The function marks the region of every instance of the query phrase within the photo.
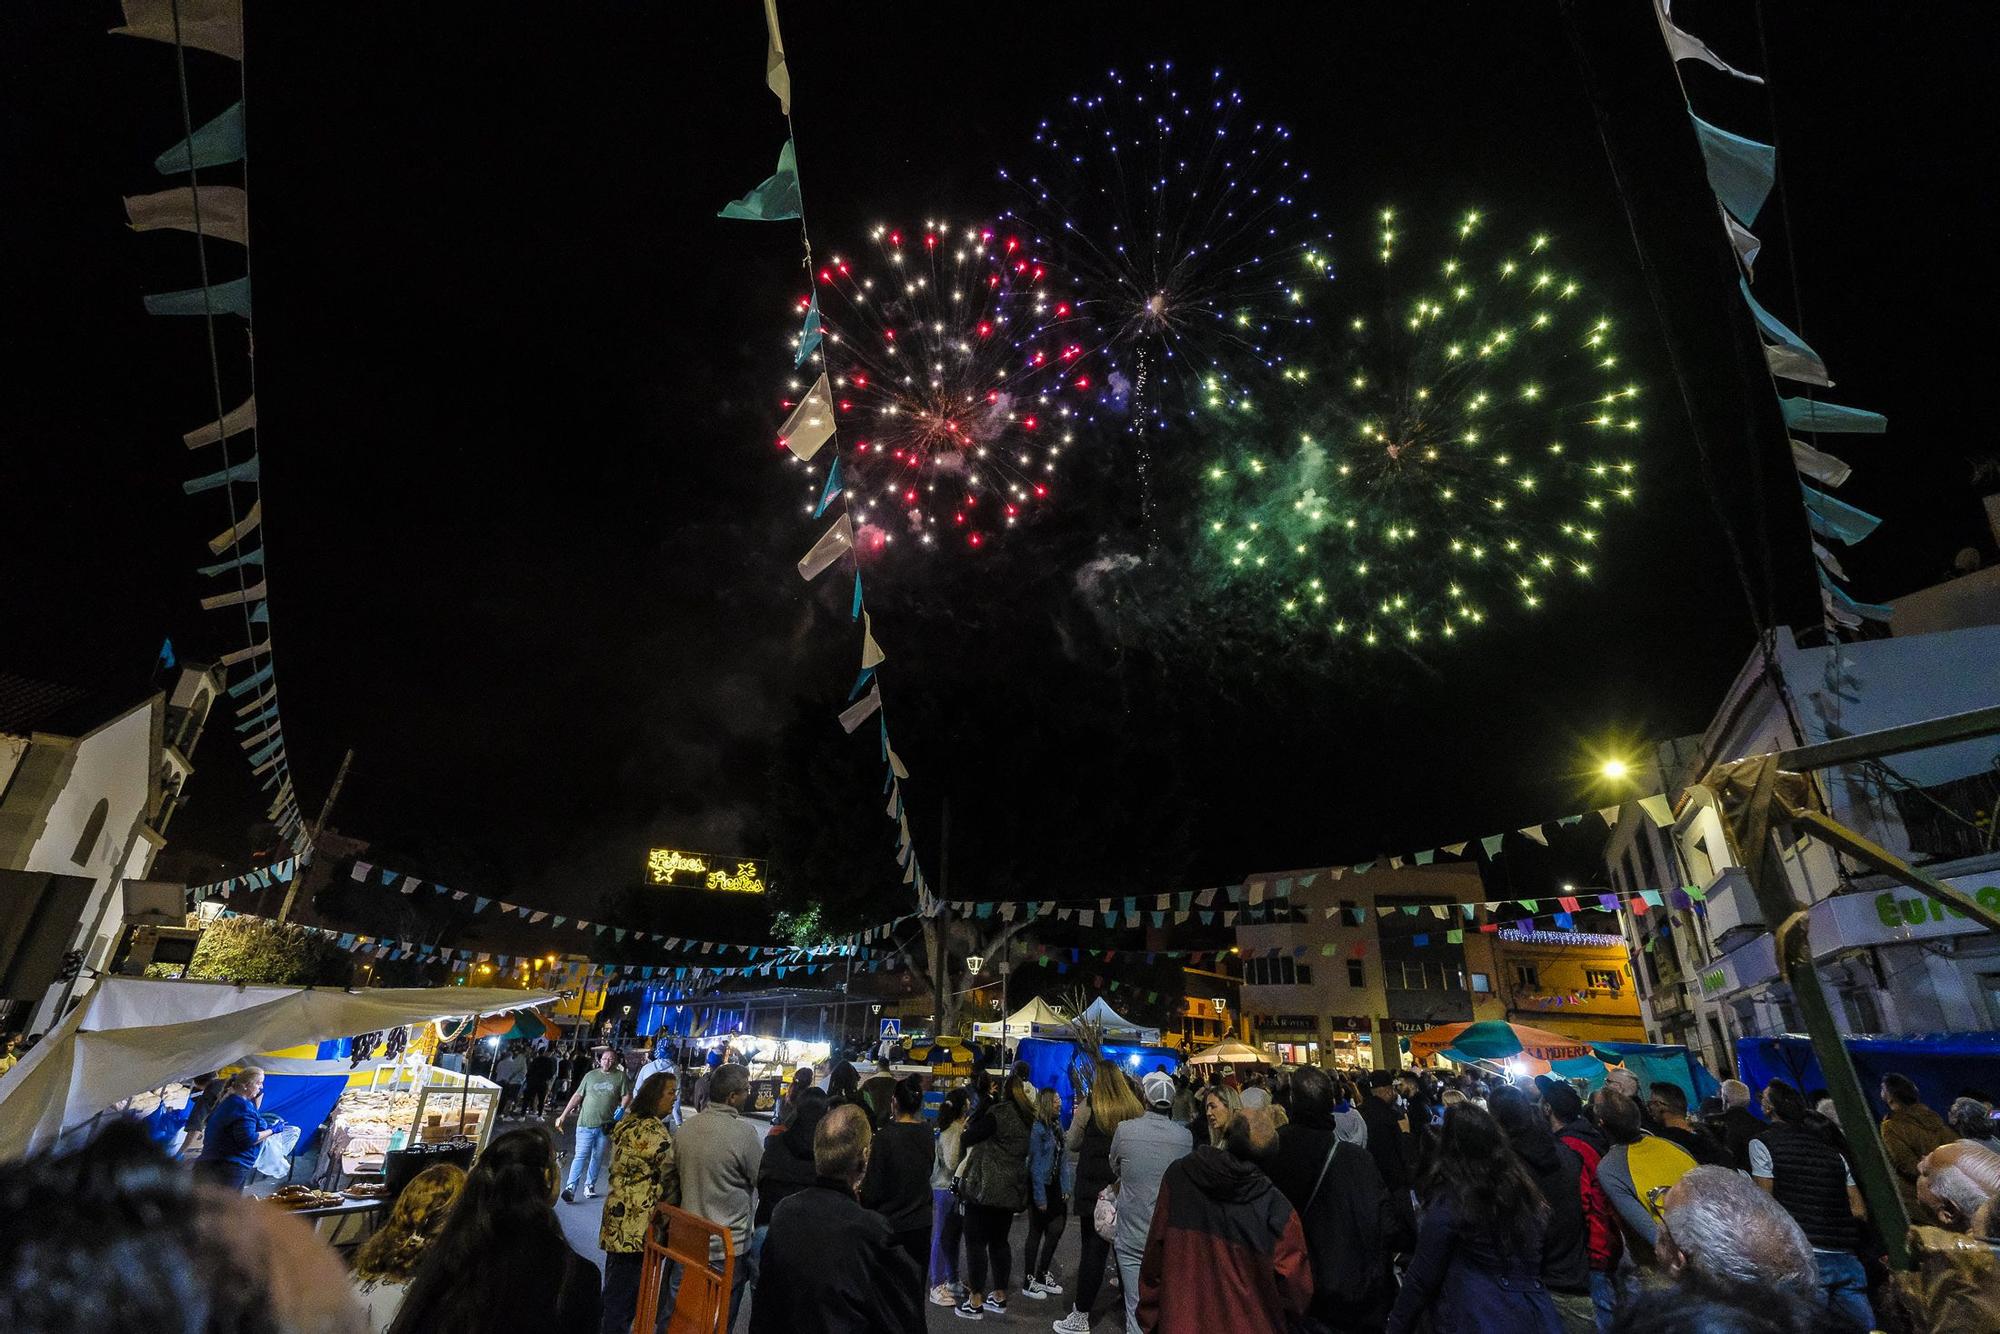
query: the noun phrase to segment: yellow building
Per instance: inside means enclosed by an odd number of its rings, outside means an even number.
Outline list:
[[[1494,957],[1495,991],[1505,1008],[1505,1019],[1585,1041],[1646,1041],[1630,955],[1621,935],[1505,928],[1487,935]]]

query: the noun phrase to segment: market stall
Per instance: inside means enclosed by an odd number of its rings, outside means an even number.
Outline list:
[[[1413,1061],[1422,1062],[1436,1057],[1462,1064],[1480,1064],[1510,1076],[1556,1073],[1564,1078],[1602,1076],[1602,1064],[1585,1041],[1529,1026],[1494,1020],[1448,1023],[1409,1036],[1406,1047]]]
[[[1161,1041],[1161,1030],[1141,1025],[1127,1019],[1114,1010],[1103,997],[1098,997],[1077,1018],[1099,1026],[1106,1041],[1158,1045]]]
[[[13,1068],[0,1077],[0,1160],[44,1148],[87,1126],[116,1104],[200,1072],[227,1068],[254,1053],[276,1051],[337,1036],[377,1032],[448,1017],[538,1005],[554,999],[553,993],[481,988],[383,989],[353,991],[335,988],[244,986],[222,982],[109,977]]]
[[[1074,1092],[1069,1072],[1084,1059],[1084,1052],[1076,1041],[1068,1039],[1035,1038],[1023,1041],[1018,1048],[1019,1059],[1027,1064],[1029,1082],[1037,1088],[1053,1088],[1058,1092],[1065,1124],[1072,1113]],[[1101,1047],[1102,1056],[1136,1080],[1157,1069],[1177,1071],[1185,1058],[1178,1051],[1163,1046],[1106,1042]]]
[[[1188,1064],[1196,1066],[1225,1065],[1273,1064],[1272,1057],[1260,1050],[1237,1040],[1225,1040],[1202,1050],[1188,1059]]]
[[[1031,1037],[1054,1038],[1067,1036],[1071,1018],[1037,997],[1003,1020],[974,1022],[973,1034],[976,1039],[1004,1039],[1008,1044]]]

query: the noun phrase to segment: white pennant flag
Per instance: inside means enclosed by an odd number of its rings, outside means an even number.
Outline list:
[[[1640,807],[1656,825],[1665,828],[1670,827],[1675,823],[1672,810],[1667,798],[1662,794],[1653,794],[1639,799]]]
[[[1843,461],[1793,437],[1789,442],[1796,469],[1801,473],[1829,487],[1841,486],[1851,476],[1852,468]]]
[[[860,665],[863,670],[874,668],[886,660],[886,656],[872,634],[872,618],[869,611],[863,610],[864,638]]]
[[[1698,38],[1680,28],[1672,22],[1670,11],[1671,0],[1655,0],[1656,17],[1671,56],[1675,61],[1694,60],[1749,82],[1762,85],[1763,78],[1747,73],[1727,64]]]
[[[124,198],[129,224],[134,231],[172,229],[194,232],[199,221],[199,235],[247,245],[247,194],[241,187],[204,185],[197,189],[185,187]]]
[[[869,691],[861,699],[844,710],[839,716],[839,721],[845,732],[852,734],[859,725],[880,708],[881,700],[879,685],[871,684]]]
[[[782,114],[789,117],[791,92],[788,68],[776,11],[775,0],[764,0],[764,8],[767,25],[767,85],[780,102]]]
[[[1620,818],[1621,806],[1611,806],[1604,808],[1600,808],[1596,813],[1608,828],[1615,828]]]
[[[1822,545],[1814,539],[1811,543],[1811,548],[1815,557],[1833,574],[1845,581],[1848,577],[1836,557]]]
[[[226,530],[208,543],[211,553],[219,555],[258,527],[261,520],[261,500],[253,503],[248,512],[232,527]]]
[[[807,581],[813,580],[853,547],[853,532],[850,518],[844,514],[832,524],[798,563],[800,576]]]
[[[892,746],[888,752],[888,762],[893,776],[898,779],[907,780],[909,776],[908,771]]]
[[[205,610],[213,610],[232,605],[264,600],[267,596],[265,583],[261,581],[254,585],[231,592],[200,598],[200,605]]]
[[[1761,240],[1729,214],[1719,203],[1718,210],[1724,222],[1733,248],[1746,274],[1753,272],[1755,262],[1761,250]]]
[[[210,422],[183,435],[185,446],[190,450],[217,443],[225,437],[232,436],[256,425],[255,401],[253,395],[235,408],[226,412],[219,423]]]
[[[780,428],[779,438],[796,457],[803,461],[810,461],[831,436],[834,428],[834,413],[828,379],[823,373]]]
[[[1459,843],[1444,845],[1442,850],[1455,857],[1461,856],[1468,845],[1467,841]]]
[[[1540,825],[1533,825],[1521,828],[1518,832],[1542,845],[1547,847],[1547,839]]]

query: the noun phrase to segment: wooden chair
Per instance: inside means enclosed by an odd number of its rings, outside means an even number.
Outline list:
[[[663,1202],[658,1207],[646,1240],[638,1301],[633,1328],[634,1334],[650,1334],[660,1327],[658,1314],[665,1287],[665,1275],[669,1264],[680,1265],[679,1291],[667,1326],[668,1334],[728,1334],[732,1316],[730,1305],[735,1257],[730,1228]]]

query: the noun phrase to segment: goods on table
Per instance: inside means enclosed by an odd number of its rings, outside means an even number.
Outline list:
[[[285,1208],[295,1210],[330,1207],[345,1202],[345,1197],[337,1192],[323,1191],[304,1185],[296,1184],[282,1187],[267,1197],[270,1202]]]
[[[381,1199],[388,1195],[388,1186],[383,1183],[361,1183],[347,1186],[342,1193],[348,1198],[356,1200]]]

